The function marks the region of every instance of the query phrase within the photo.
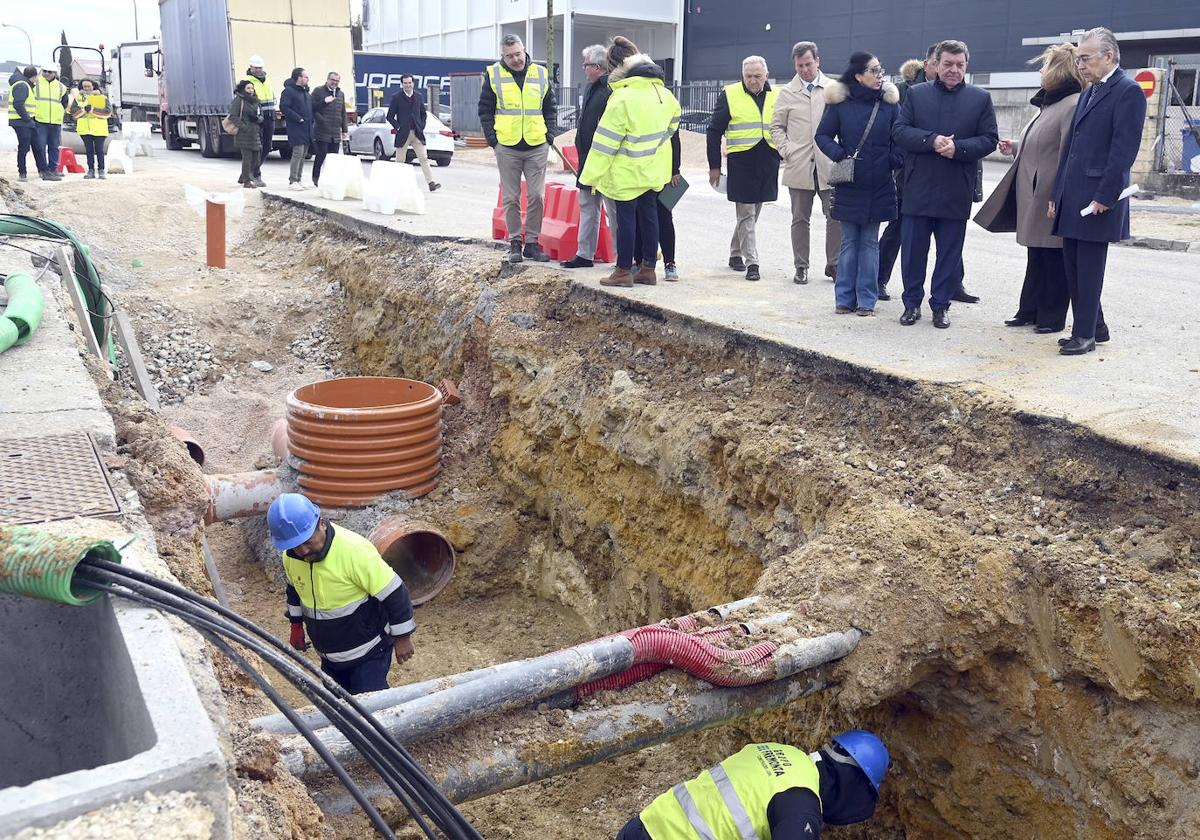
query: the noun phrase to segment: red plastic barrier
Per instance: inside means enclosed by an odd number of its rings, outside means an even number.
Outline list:
[[[59,159],[57,171],[61,174],[65,171],[75,174],[83,173],[86,171],[84,167],[78,163],[75,153],[70,147],[61,147],[59,151]]]
[[[503,206],[503,194],[501,188],[498,192],[497,205],[493,212],[493,239],[507,241],[509,237],[508,235]],[[521,197],[520,202],[522,225],[524,225],[527,212],[527,183],[522,179],[521,186]]]
[[[579,168],[579,157],[577,148],[574,144],[561,147],[561,150],[565,163],[562,170],[566,171],[573,171],[578,174]]]

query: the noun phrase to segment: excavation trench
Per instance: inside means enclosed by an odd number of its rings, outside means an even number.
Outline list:
[[[417,612],[419,659],[392,674],[393,684],[423,680],[530,656],[752,594],[763,596],[747,618],[780,643],[858,627],[865,635],[853,653],[821,674],[829,689],[714,730],[464,806],[486,836],[609,836],[659,792],[748,739],[788,740],[810,747],[850,724],[876,728],[892,747],[893,769],[876,817],[869,825],[836,830],[839,837],[916,838],[988,837],[1103,838],[1200,836],[1200,573],[1197,469],[1104,440],[1066,423],[1020,414],[994,396],[954,386],[921,385],[760,340],[587,288],[542,267],[499,268],[498,252],[471,243],[413,241],[324,218],[313,235],[314,215],[273,201],[257,234],[289,273],[316,273],[339,282],[345,299],[337,328],[354,357],[339,373],[457,381],[463,404],[446,410],[443,472],[436,490],[414,503],[389,499],[345,516],[346,524],[365,533],[393,512],[433,523],[458,550],[453,582]],[[697,685],[669,671],[623,691],[599,692],[574,709],[519,709],[420,741],[413,753],[443,775],[465,760],[508,752],[574,767],[589,749],[579,721],[634,702],[664,708]],[[261,520],[210,528],[227,547],[243,537],[260,564],[272,567]],[[283,628],[277,583],[246,594],[268,624]],[[318,799],[330,807],[337,794],[316,784]]]

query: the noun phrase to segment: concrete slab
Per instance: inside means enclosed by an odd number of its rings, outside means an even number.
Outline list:
[[[81,431],[92,433],[103,448],[113,445],[115,437],[113,424],[101,401],[98,391],[81,358],[77,332],[72,331],[74,317],[58,276],[49,270],[36,279],[46,299],[43,320],[29,342],[0,354],[0,439]],[[37,277],[39,270],[31,270],[27,259],[17,251],[0,248],[0,271],[6,273],[27,272]]]
[[[1114,340],[1085,357],[1059,357],[1054,335],[1036,335],[1029,329],[1007,329],[1002,321],[1014,314],[1027,256],[1011,235],[992,235],[971,224],[964,256],[968,289],[984,298],[977,306],[953,305],[951,330],[934,330],[927,316],[913,328],[900,326],[899,269],[890,283],[895,300],[879,304],[875,318],[834,315],[833,284],[821,276],[825,224],[818,218],[813,221],[812,252],[818,267],[809,285],[794,285],[786,189],[779,202],[765,207],[758,227],[763,280],[752,284],[726,267],[734,212],[725,197],[712,191],[699,173],[685,173],[694,184],[675,212],[681,283],[613,290],[597,285],[611,266],[570,271],[571,279],[605,294],[624,297],[745,333],[915,380],[957,384],[991,392],[1010,400],[1017,409],[1078,423],[1115,440],[1193,462],[1200,461],[1200,330],[1180,304],[1200,294],[1200,263],[1194,254],[1126,248],[1110,248],[1104,305]],[[473,238],[490,242],[490,218],[496,195],[496,171],[489,167],[456,163],[438,174],[445,188],[429,198],[427,215],[386,217],[364,211],[360,201],[330,202],[307,192],[263,190],[265,201],[309,206],[341,217],[351,226],[441,238]],[[1003,167],[989,166],[985,180],[989,190],[1003,174]]]
[[[0,750],[6,757],[0,782],[0,837],[28,826],[47,826],[147,792],[192,791],[212,810],[215,820],[214,837],[227,837],[229,832],[226,770],[219,742],[176,644],[175,633],[161,613],[117,599],[106,599],[85,607],[71,607],[6,595],[0,597],[0,631],[6,640],[0,666],[8,676],[0,687]],[[110,540],[120,547],[134,535],[115,522],[79,519],[39,526],[51,532]],[[142,533],[122,551],[124,563],[141,571],[153,566],[154,549],[150,533]]]

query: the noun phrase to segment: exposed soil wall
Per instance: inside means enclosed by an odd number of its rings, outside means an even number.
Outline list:
[[[790,738],[809,747],[848,722],[876,726],[893,748],[894,767],[877,820],[842,837],[1200,837],[1200,657],[1197,470],[1109,443],[1063,423],[1022,416],[988,394],[906,382],[743,337],[567,283],[561,274],[539,266],[500,270],[497,252],[456,242],[424,246],[354,234],[292,242],[290,209],[270,226],[278,245],[303,247],[303,263],[341,281],[349,315],[347,336],[363,372],[461,378],[465,416],[451,459],[486,456],[500,483],[494,491],[529,518],[526,553],[491,557],[477,581],[517,581],[568,606],[600,633],[754,592],[766,594],[770,610],[790,609],[803,633],[856,625],[869,634],[837,671],[837,691],[747,725],[753,737]],[[655,778],[637,806],[643,805],[670,780]]]

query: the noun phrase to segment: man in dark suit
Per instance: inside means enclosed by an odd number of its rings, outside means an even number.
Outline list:
[[[1063,254],[1073,316],[1072,337],[1060,340],[1060,354],[1081,355],[1095,350],[1096,343],[1110,339],[1100,304],[1108,244],[1130,238],[1128,199],[1119,199],[1121,191],[1129,186],[1130,170],[1138,154],[1147,106],[1141,87],[1119,68],[1120,48],[1111,30],[1101,27],[1087,31],[1077,50],[1076,63],[1089,87],[1079,98],[1068,140],[1063,145],[1053,195],[1048,211],[1054,221],[1053,234],[1063,237]],[[1090,212],[1085,216],[1079,215],[1085,208]]]
[[[953,296],[961,284],[961,261],[967,221],[975,194],[977,162],[997,148],[998,132],[994,109],[988,91],[964,82],[969,56],[967,46],[958,40],[941,41],[936,51],[938,79],[909,88],[893,131],[894,142],[906,152],[902,205],[901,256],[905,310],[899,322],[910,326],[920,319],[931,234],[937,241],[937,255],[930,287],[930,300],[935,328],[949,328],[948,310]]]
[[[425,147],[426,140],[424,130],[427,119],[426,106],[420,93],[415,90],[414,77],[410,74],[404,74],[401,79],[402,90],[398,92],[391,98],[386,119],[394,128],[396,160],[405,162],[408,147],[411,143],[431,193],[441,186],[433,180]]]

